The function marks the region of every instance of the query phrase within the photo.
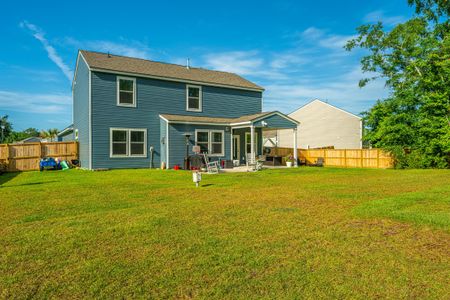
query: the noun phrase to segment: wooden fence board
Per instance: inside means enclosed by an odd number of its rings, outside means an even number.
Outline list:
[[[393,159],[389,154],[379,149],[298,149],[298,155],[299,159],[304,160],[309,164],[315,163],[319,157],[324,158],[325,166],[331,166],[355,168],[393,168]],[[271,148],[271,154],[273,155],[286,156],[293,153],[293,148]]]
[[[60,158],[64,160],[69,160],[78,159],[78,143],[72,141],[70,142],[60,142],[38,143],[8,144],[0,144],[0,162],[3,162],[7,164],[7,170],[11,172],[16,171],[39,170],[39,162],[41,158],[46,157]]]

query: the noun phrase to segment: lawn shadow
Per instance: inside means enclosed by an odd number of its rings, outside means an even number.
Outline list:
[[[205,185],[201,185],[201,187],[207,187],[215,185],[213,184],[203,184]]]
[[[34,182],[27,183],[14,185],[2,186],[0,184],[0,188],[8,188],[12,187],[27,186],[40,185],[50,183],[57,182],[59,181],[53,180],[52,181],[48,181]]]
[[[20,174],[18,173],[20,172],[8,172],[0,175],[0,187],[7,182],[13,179]]]

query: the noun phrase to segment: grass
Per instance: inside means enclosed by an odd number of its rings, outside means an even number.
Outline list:
[[[258,172],[203,176],[202,186],[196,189],[189,173],[181,171],[139,170],[123,170],[96,172],[76,170],[53,172],[31,172],[0,175],[0,298],[244,298],[422,298],[449,298],[450,258],[450,172],[445,170],[380,170],[313,168],[299,168]]]

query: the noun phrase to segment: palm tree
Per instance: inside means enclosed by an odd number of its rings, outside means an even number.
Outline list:
[[[59,129],[54,128],[53,129],[49,129],[48,132],[50,138],[53,143],[53,140],[57,135],[59,131],[57,130]]]
[[[49,132],[45,130],[41,130],[39,134],[39,137],[42,139],[46,139],[50,137],[50,136]]]

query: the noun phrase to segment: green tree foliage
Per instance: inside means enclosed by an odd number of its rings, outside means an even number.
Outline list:
[[[35,128],[28,128],[22,131],[15,131],[14,132],[12,123],[8,120],[8,116],[6,115],[0,118],[0,143],[13,143],[31,137],[36,137],[40,135],[39,131]]]
[[[52,129],[48,129],[48,135],[53,143],[54,139],[55,141],[58,133],[59,133],[58,129],[54,128]]]
[[[12,125],[8,120],[8,115],[3,115],[5,116],[0,117],[0,143],[4,143],[12,132]]]
[[[388,30],[381,23],[364,25],[358,28],[358,37],[347,42],[346,49],[362,48],[368,50],[369,54],[361,59],[362,70],[376,76],[360,80],[360,87],[377,78],[384,78],[391,92],[389,98],[379,101],[368,111],[364,113],[366,129],[365,140],[375,147],[385,148],[393,153],[398,167],[429,168],[448,168],[450,164],[450,25],[449,21],[450,0],[408,0],[409,4],[415,7],[416,13],[413,18]]]

